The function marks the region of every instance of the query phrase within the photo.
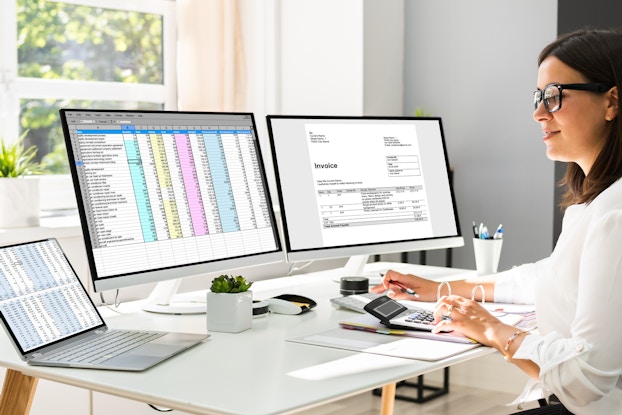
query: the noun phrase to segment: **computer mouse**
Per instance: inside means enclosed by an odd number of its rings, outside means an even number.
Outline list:
[[[274,313],[294,315],[303,313],[309,311],[317,305],[315,301],[303,296],[292,294],[284,294],[265,300],[269,305],[268,307],[269,311]]]

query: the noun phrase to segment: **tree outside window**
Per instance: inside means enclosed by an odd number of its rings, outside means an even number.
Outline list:
[[[4,106],[19,106],[18,110],[14,108],[3,108],[6,114],[18,113],[19,133],[28,130],[26,145],[36,145],[39,150],[37,156],[51,173],[69,173],[67,158],[58,112],[60,108],[139,109],[160,109],[174,105],[170,98],[175,96],[170,74],[164,75],[168,71],[174,71],[174,60],[165,68],[164,58],[168,45],[174,45],[174,2],[166,0],[69,0],[65,3],[42,0],[2,0],[16,2],[17,32],[16,40],[17,54],[16,70],[11,71],[10,62],[5,68],[5,73],[16,73],[17,77],[5,76],[1,79],[10,99],[4,100]],[[8,47],[10,42],[4,41],[0,47]]]

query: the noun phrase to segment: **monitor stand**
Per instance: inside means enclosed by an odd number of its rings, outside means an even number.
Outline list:
[[[368,261],[370,255],[354,255],[349,258],[343,269],[343,276],[363,276],[364,268]]]
[[[173,280],[158,282],[142,307],[144,311],[165,314],[206,314],[206,300],[197,298],[174,299],[177,293],[182,280],[179,278]]]
[[[369,259],[369,255],[356,255],[349,258],[349,259],[343,268],[342,274],[337,277],[335,281],[339,282],[341,277],[346,276],[360,276],[368,278],[370,286],[377,285],[381,283],[383,279],[383,274],[375,274],[365,273],[364,269]]]

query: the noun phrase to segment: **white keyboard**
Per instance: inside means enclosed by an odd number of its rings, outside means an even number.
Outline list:
[[[334,298],[330,300],[333,306],[337,308],[343,308],[365,314],[364,306],[371,301],[383,295],[378,293],[365,293],[363,294],[359,294],[353,295]]]

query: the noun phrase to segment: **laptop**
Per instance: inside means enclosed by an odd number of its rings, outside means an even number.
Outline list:
[[[202,342],[209,334],[177,333],[171,332],[109,329],[66,257],[55,238],[43,240],[8,246],[0,247],[0,315],[4,328],[22,359],[31,365],[135,371],[142,371]]]

